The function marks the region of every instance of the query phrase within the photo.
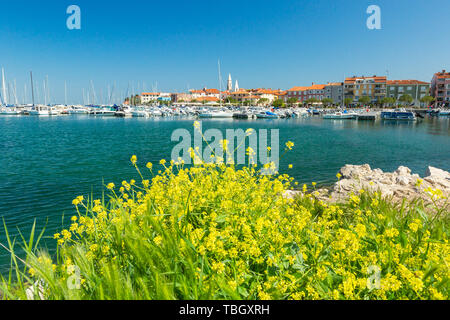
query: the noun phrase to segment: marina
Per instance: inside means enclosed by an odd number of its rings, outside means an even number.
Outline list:
[[[249,119],[274,119],[295,118],[313,116],[323,117],[323,119],[344,120],[402,120],[415,121],[421,115],[425,115],[445,118],[450,116],[450,110],[444,109],[440,109],[430,113],[423,109],[407,109],[403,108],[391,109],[380,109],[354,108],[350,109],[340,108],[321,108],[293,107],[279,108],[255,106],[236,106],[232,105],[220,107],[199,105],[185,105],[175,104],[173,105],[156,105],[150,106],[146,105],[134,106],[129,106],[125,105],[119,106],[115,105],[111,106],[55,105],[28,105],[4,106],[0,108],[0,116],[55,116],[78,115],[86,115],[98,117],[141,117],[145,118],[158,117],[196,117],[200,119],[228,118]]]

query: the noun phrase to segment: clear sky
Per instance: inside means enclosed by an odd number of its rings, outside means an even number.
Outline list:
[[[132,0],[124,1],[66,0],[44,1],[16,0],[12,1],[0,0],[0,65],[6,69],[7,82],[13,83],[15,78],[19,103],[24,95],[24,84],[28,87],[28,102],[30,88],[29,73],[31,69],[38,86],[38,90],[42,91],[43,81],[48,74],[51,102],[64,102],[64,82],[67,80],[69,103],[82,103],[82,89],[88,90],[92,79],[97,97],[106,96],[107,86],[116,83],[116,96],[125,96],[129,82],[137,94],[144,86],[148,92],[157,84],[159,91],[185,92],[189,88],[218,87],[218,60],[221,60],[221,71],[224,82],[230,72],[242,88],[259,87],[288,89],[293,86],[340,81],[346,76],[359,75],[387,75],[392,79],[414,79],[429,81],[434,73],[443,69],[450,70],[450,0],[444,0],[254,0],[191,0],[175,1]],[[382,30],[369,30],[365,24],[369,15],[365,12],[369,5],[378,5],[381,9]],[[67,30],[67,6],[75,4],[81,8],[81,30]]]

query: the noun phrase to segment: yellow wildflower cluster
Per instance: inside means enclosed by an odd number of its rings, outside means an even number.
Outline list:
[[[162,161],[165,170],[150,180],[123,182],[120,193],[115,194],[113,184],[108,185],[111,199],[107,204],[97,200],[86,206],[86,212],[73,219],[71,227],[55,235],[58,242],[60,255],[78,262],[82,275],[87,274],[82,290],[91,295],[98,289],[103,297],[109,285],[98,285],[103,281],[121,281],[130,284],[133,292],[140,292],[146,297],[180,299],[448,299],[448,283],[450,259],[447,229],[441,226],[434,229],[432,221],[419,214],[410,217],[399,214],[395,206],[388,207],[381,195],[364,192],[354,195],[344,204],[327,204],[307,194],[295,199],[284,198],[285,191],[292,189],[293,179],[284,174],[273,176],[261,175],[254,165],[237,169],[234,165],[218,164],[202,164],[187,168]],[[367,286],[374,276],[367,271],[375,266],[379,272],[378,287]],[[74,204],[78,207],[85,199],[77,198]],[[136,166],[137,160],[134,156],[130,161]],[[29,273],[36,274],[36,267]],[[90,279],[97,281],[91,285]]]

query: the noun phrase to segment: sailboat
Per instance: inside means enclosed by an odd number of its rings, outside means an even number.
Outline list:
[[[2,67],[2,104],[0,104],[0,115],[19,115],[20,113],[20,111],[15,108],[8,107],[8,104],[6,92],[5,79],[4,70]]]
[[[32,72],[30,72],[31,83],[32,91],[32,99],[33,105],[32,103],[32,108],[29,112],[30,115],[45,116],[49,116],[48,106],[35,105],[34,96],[34,84],[33,79]]]
[[[220,67],[220,59],[218,62],[219,82],[219,101],[220,109],[218,110],[210,110],[199,113],[198,117],[201,118],[233,118],[233,113],[231,112],[227,109],[222,107],[222,83]]]

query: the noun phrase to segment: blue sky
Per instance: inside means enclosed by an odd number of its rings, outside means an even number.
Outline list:
[[[64,102],[64,81],[67,81],[69,102],[76,103],[82,102],[82,88],[88,89],[92,80],[98,98],[106,95],[106,87],[116,82],[116,95],[124,96],[129,83],[137,93],[145,84],[148,92],[157,82],[159,91],[183,92],[189,88],[218,87],[217,60],[221,61],[222,78],[226,78],[230,72],[238,80],[241,87],[289,88],[293,86],[342,80],[344,76],[359,75],[388,75],[392,79],[414,79],[430,81],[433,73],[450,67],[450,18],[450,0],[411,0],[286,0],[270,1],[264,0],[190,1],[116,1],[74,0],[36,1],[22,0],[8,1],[2,0],[0,4],[0,65],[5,68],[8,82],[17,82],[17,93],[21,102],[26,82],[29,91],[29,73],[31,69],[41,91],[44,78],[48,75],[52,102]],[[69,31],[66,27],[66,8],[74,3],[81,8],[82,29]],[[381,7],[382,30],[370,30],[366,27],[367,7],[373,4]]]

